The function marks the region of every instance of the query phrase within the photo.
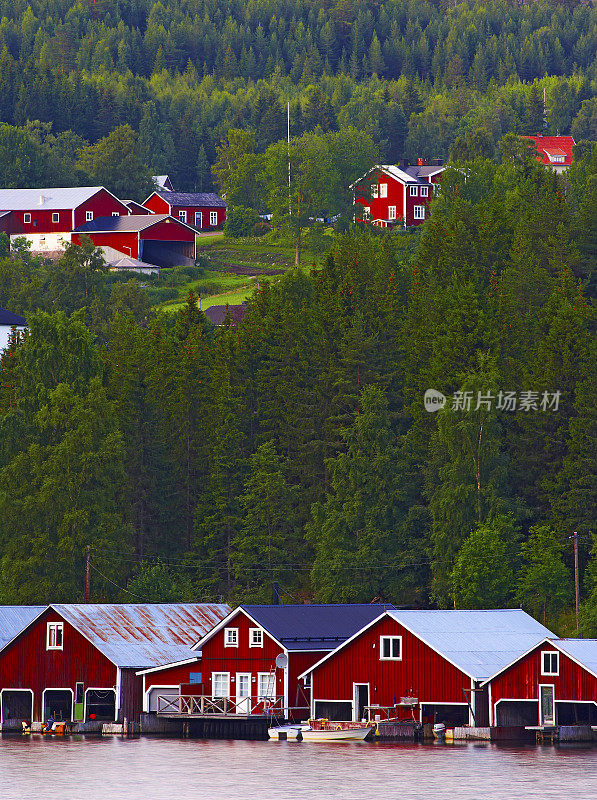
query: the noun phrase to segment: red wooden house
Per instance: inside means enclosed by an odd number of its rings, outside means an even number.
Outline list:
[[[184,223],[190,225],[199,230],[215,229],[222,226],[226,217],[226,202],[215,193],[189,193],[161,190],[153,192],[142,204],[155,214],[169,214]]]
[[[440,163],[428,165],[422,158],[417,165],[402,169],[394,165],[377,165],[351,185],[355,209],[355,221],[367,222],[382,227],[407,226],[420,225],[429,216],[429,203],[433,196],[444,168]]]
[[[154,265],[166,267],[192,264],[196,256],[196,234],[192,228],[167,214],[154,214],[138,215],[134,214],[125,217],[109,216],[99,217],[76,228],[72,235],[73,242],[80,243],[82,234],[87,235],[97,247],[110,248],[138,260]]]
[[[597,725],[597,640],[545,638],[540,644],[536,645],[493,675],[486,683],[489,689],[490,717],[493,725],[523,725],[536,726],[569,725],[581,723]]]
[[[0,189],[0,230],[8,234],[11,239],[21,235],[29,241],[34,252],[59,252],[71,238],[71,232],[76,228],[99,217],[128,216],[130,212],[128,207],[111,193],[103,187],[73,187],[67,188],[21,189]]]
[[[51,716],[78,722],[138,720],[142,705],[142,680],[135,675],[138,670],[192,655],[191,645],[229,612],[228,606],[215,604],[67,605],[36,607],[33,614],[26,614],[22,626],[14,626],[0,643],[0,702],[3,728],[16,724],[20,728],[20,718],[40,723]]]
[[[386,611],[299,676],[311,682],[312,716],[338,720],[358,720],[369,714],[383,717],[414,718],[420,722],[443,721],[448,724],[485,726],[489,724],[488,693],[480,684],[497,671],[494,666],[507,664],[551,633],[523,611],[515,609],[488,611]]]
[[[308,715],[310,700],[309,690],[297,676],[391,605],[333,605],[241,605],[217,625],[196,644],[197,658],[192,662],[185,661],[143,671],[145,700],[144,711],[158,711],[158,697],[178,697],[180,693],[202,694],[211,698],[230,698],[238,713],[262,713],[266,702],[288,717],[304,718]],[[277,666],[276,659],[281,655],[283,666]]]
[[[532,141],[538,154],[538,159],[543,164],[551,168],[558,173],[564,172],[573,163],[573,149],[575,142],[572,136],[545,136],[541,134],[533,136],[524,136],[523,138],[527,140]]]

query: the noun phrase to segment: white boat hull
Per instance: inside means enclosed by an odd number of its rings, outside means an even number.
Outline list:
[[[312,742],[355,741],[361,741],[365,739],[367,735],[371,732],[372,728],[368,727],[360,728],[333,730],[314,730],[310,729],[302,731],[302,737],[305,742],[314,741]]]
[[[280,726],[268,729],[268,734],[271,740],[297,740],[298,734],[303,732],[305,729],[309,729],[310,725],[302,725],[290,725]]]

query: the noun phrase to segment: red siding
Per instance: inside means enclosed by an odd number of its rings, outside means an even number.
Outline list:
[[[10,215],[8,229],[6,232],[12,235],[23,235],[49,233],[60,233],[72,230],[72,211],[69,209],[64,209],[51,211],[41,210],[36,211],[34,207],[31,211],[13,211]],[[24,223],[24,216],[27,212],[31,214],[31,223]],[[55,213],[59,214],[59,221],[55,223],[51,219]]]
[[[96,247],[108,246],[134,258],[139,258],[137,232],[108,232],[104,233],[98,232],[91,232],[86,234]],[[76,233],[72,235],[72,241],[78,244],[81,242],[81,235]]]
[[[157,223],[141,231],[140,232],[140,238],[145,240],[174,241],[195,242],[195,232],[173,220],[165,220]]]
[[[126,205],[114,197],[106,189],[100,189],[96,194],[78,207],[75,211],[75,228],[86,223],[86,211],[93,211],[94,219],[104,216],[112,216],[112,213],[117,213],[121,216],[127,216],[130,212]],[[65,230],[71,230],[70,227]]]
[[[170,205],[163,198],[156,194],[152,194],[143,204],[144,206],[152,212],[158,214],[170,213]]]
[[[396,222],[400,223],[404,214],[404,189],[403,184],[388,175],[382,173],[372,178],[371,183],[387,184],[387,198],[370,198],[370,186],[369,182],[363,182],[363,186],[359,186],[355,187],[355,202],[370,207],[370,217],[372,222],[377,219],[388,220],[388,206],[396,206]],[[357,214],[357,219],[362,221],[362,217]]]
[[[201,207],[191,206],[177,206],[172,206],[171,215],[179,220],[179,212],[186,212],[186,224],[195,226],[195,215],[198,211],[202,214],[201,225],[201,229],[207,229],[221,226],[224,223],[226,214],[226,208]],[[217,221],[215,225],[211,224],[211,220],[210,213],[214,211],[217,215]]]
[[[202,665],[200,660],[191,664],[181,665],[168,668],[162,670],[144,675],[144,691],[146,692],[153,686],[177,686],[190,683],[190,672],[202,672]]]
[[[50,609],[28,629],[19,636],[0,656],[0,688],[22,688],[34,690],[34,721],[42,721],[42,691],[46,688],[69,688],[74,691],[76,682],[83,682],[86,688],[112,688],[116,686],[117,668],[87,640],[65,621],[64,626],[64,650],[46,650],[47,621],[63,621],[61,616]]]
[[[471,679],[423,642],[391,618],[386,617],[365,631],[314,671],[312,678],[312,694],[314,699],[353,701],[353,683],[369,683],[371,704],[389,706],[399,701],[401,696],[413,696],[419,698],[420,703],[459,704],[466,702],[462,690],[471,688]],[[402,661],[380,661],[380,635],[402,636]]]

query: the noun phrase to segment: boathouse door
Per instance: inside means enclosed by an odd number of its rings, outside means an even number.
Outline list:
[[[236,678],[236,713],[241,714],[248,715],[250,711],[251,678],[251,674],[247,673],[237,673]]]
[[[539,685],[540,701],[539,705],[540,711],[540,724],[544,726],[550,726],[555,725],[554,700],[554,685]]]
[[[353,721],[360,721],[367,717],[367,713],[366,708],[369,704],[369,684],[360,684],[354,683],[353,686],[354,697],[353,712]]]

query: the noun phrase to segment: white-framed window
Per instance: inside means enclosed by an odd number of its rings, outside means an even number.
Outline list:
[[[559,651],[541,651],[541,674],[544,675],[555,676],[559,675]]]
[[[24,213],[23,220],[24,223],[27,224],[31,223],[31,213]]]
[[[260,648],[263,647],[263,630],[260,628],[249,628],[249,647],[256,647]]]
[[[271,699],[276,697],[276,687],[275,674],[269,673],[258,673],[258,699],[262,700],[265,699]]]
[[[202,212],[195,212],[195,227],[200,228],[202,227]]]
[[[378,198],[379,193],[379,189],[378,184],[372,184],[371,187],[371,197],[374,198]]]
[[[380,183],[379,186],[379,197],[382,198],[386,198],[387,196],[387,191],[388,187],[387,183]]]
[[[114,212],[114,210],[112,213],[112,217],[116,217],[120,216],[119,212]]]
[[[412,196],[418,196],[418,186],[410,186],[409,189],[409,195]]]
[[[230,697],[230,673],[226,672],[214,672],[212,675],[212,696],[215,698],[226,698]]]
[[[413,210],[414,212],[414,219],[417,220],[424,220],[425,218],[425,206],[419,205],[415,205]]]
[[[402,660],[402,636],[380,636],[380,660]]]
[[[47,627],[46,650],[63,650],[63,622],[48,622]]]
[[[178,214],[179,220],[184,223],[188,222],[187,221],[187,212],[184,210],[180,210]]]
[[[60,219],[60,215],[58,212],[54,212],[53,214],[52,212],[52,222],[55,223],[59,223]]]
[[[550,155],[549,158],[551,163],[564,163],[565,161],[565,156],[561,155]]]
[[[388,209],[388,220],[395,220],[396,218],[396,206],[389,206]]]
[[[224,647],[239,647],[239,630],[240,629],[236,628],[229,627],[224,629]]]
[[[369,208],[365,206],[363,210],[363,219],[366,220],[370,220],[371,216],[370,206]]]
[[[429,187],[427,186],[421,186],[420,189],[420,196],[423,197],[428,197],[429,189]]]
[[[210,214],[210,226],[217,226],[218,222],[218,218],[217,211],[211,211]]]
[[[86,211],[86,221],[92,221],[94,217],[94,215],[93,211]]]

